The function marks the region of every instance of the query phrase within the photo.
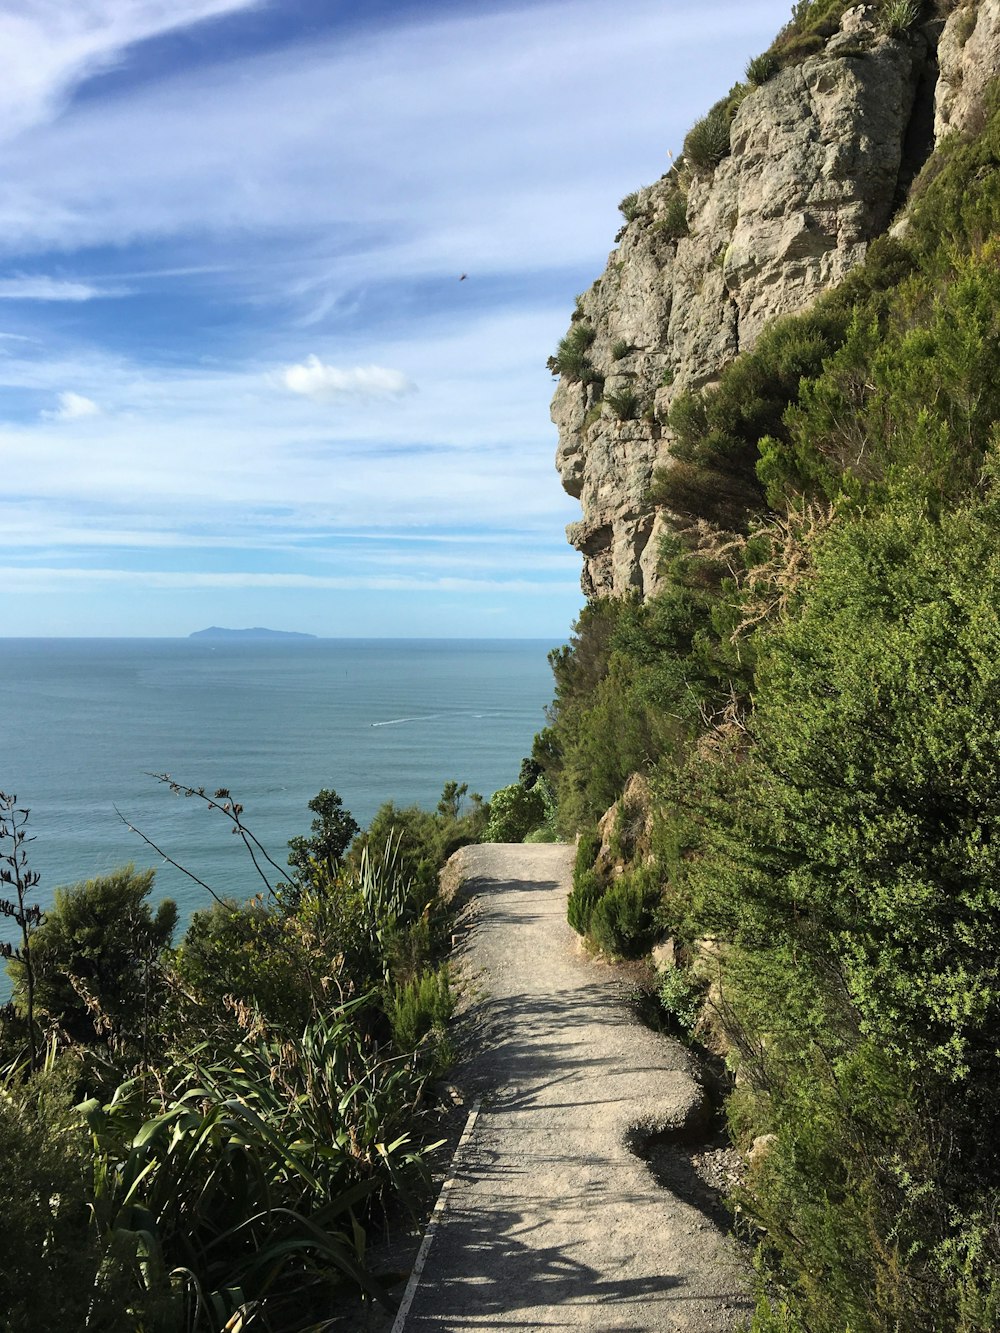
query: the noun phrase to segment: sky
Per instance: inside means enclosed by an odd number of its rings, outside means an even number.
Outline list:
[[[581,605],[580,561],[563,534],[580,509],[559,487],[546,360],[567,328],[575,297],[603,271],[619,223],[618,200],[666,171],[690,124],[736,81],[789,15],[790,0],[160,0],[0,0],[0,636],[181,636],[209,625],[268,627],[347,637],[565,637]]]

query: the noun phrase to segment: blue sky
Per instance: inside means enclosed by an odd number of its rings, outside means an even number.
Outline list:
[[[789,14],[789,0],[478,0],[258,0],[0,0],[0,572],[4,635],[182,635],[207,625],[267,625],[325,635],[564,637],[581,603],[578,560],[562,531],[580,512],[557,483],[546,359],[567,326],[574,299],[602,271],[619,222],[617,200],[663,173],[690,123],[734,82]]]

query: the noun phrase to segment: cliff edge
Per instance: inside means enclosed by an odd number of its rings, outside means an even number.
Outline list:
[[[582,517],[566,531],[584,558],[582,586],[588,598],[655,593],[661,535],[671,527],[671,514],[648,498],[654,471],[671,461],[670,407],[679,392],[711,386],[726,366],[754,343],[770,320],[802,310],[862,261],[871,242],[904,216],[908,189],[934,147],[950,134],[974,132],[982,115],[984,89],[1000,70],[1000,0],[961,5],[945,17],[897,30],[886,21],[887,5],[856,5],[812,39],[820,49],[802,59],[783,57],[780,43],[748,67],[748,83],[739,85],[688,134],[684,155],[664,177],[621,202],[625,221],[604,273],[578,301],[569,332],[549,365],[560,378],[551,407],[559,438],[556,462],[565,490],[581,502]]]

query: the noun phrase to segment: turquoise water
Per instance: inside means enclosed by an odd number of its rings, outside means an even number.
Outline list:
[[[164,772],[192,786],[229,787],[245,807],[244,820],[282,865],[288,838],[308,830],[308,800],[322,787],[334,787],[362,826],[385,799],[433,807],[445,782],[453,777],[486,796],[515,780],[553,690],[546,656],[553,643],[540,641],[338,640],[233,643],[183,640],[0,640],[0,787],[31,809],[31,865],[43,876],[35,898],[45,908],[55,886],[102,874],[127,861],[157,866],[157,893],[177,900],[183,920],[208,901],[206,892],[163,861],[126,828],[115,809],[221,894],[247,896],[262,887],[238,841],[223,820],[196,801],[177,798],[147,774]]]

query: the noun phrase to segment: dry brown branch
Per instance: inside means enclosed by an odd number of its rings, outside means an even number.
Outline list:
[[[700,708],[704,729],[697,743],[696,753],[700,760],[714,760],[723,749],[730,751],[734,745],[739,745],[748,732],[747,715],[748,708],[747,701],[731,686],[729,698],[721,709],[711,712],[703,704]]]
[[[813,569],[813,551],[816,541],[829,527],[835,516],[834,505],[803,502],[783,516],[776,517],[753,534],[755,540],[765,535],[770,545],[770,553],[766,559],[743,572],[738,578],[744,600],[744,615],[730,636],[733,643],[762,622],[784,614]]]

